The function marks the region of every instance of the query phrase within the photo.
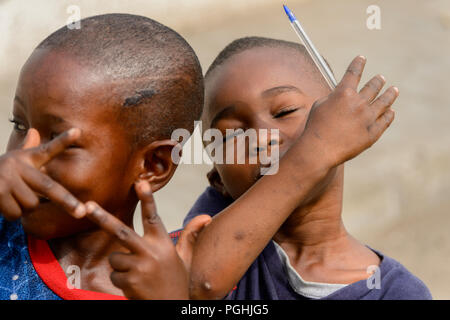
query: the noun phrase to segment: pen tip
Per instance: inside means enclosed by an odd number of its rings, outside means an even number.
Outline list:
[[[291,22],[295,21],[296,19],[296,18],[292,12],[287,6],[283,4],[283,7],[287,16],[288,16]]]

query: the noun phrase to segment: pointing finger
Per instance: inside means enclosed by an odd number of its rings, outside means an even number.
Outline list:
[[[32,149],[30,149],[31,153],[32,160],[36,167],[40,167],[65,150],[71,145],[80,137],[81,133],[80,129],[73,128],[61,134],[52,140],[46,143],[40,145]]]
[[[26,210],[30,210],[37,207],[39,205],[39,201],[38,197],[22,179],[17,179],[14,186],[13,185],[12,193],[14,197],[20,205],[20,206]]]
[[[33,148],[39,146],[40,142],[40,137],[39,133],[36,129],[32,128],[30,128],[27,132],[24,143],[22,147],[23,150]]]
[[[47,175],[35,168],[25,165],[22,169],[22,178],[31,189],[47,198],[53,202],[59,205],[72,216],[77,219],[83,217],[85,213],[85,206],[66,189]]]
[[[170,240],[170,239],[163,223],[157,212],[155,203],[150,184],[147,181],[143,180],[135,183],[135,189],[140,200],[141,201],[143,230],[144,230],[144,236],[153,236],[158,238]]]
[[[93,201],[86,202],[86,217],[96,224],[101,228],[110,234],[116,237],[118,241],[132,252],[136,253],[141,252],[145,250],[143,243],[143,239],[133,230],[116,217],[106,211]]]

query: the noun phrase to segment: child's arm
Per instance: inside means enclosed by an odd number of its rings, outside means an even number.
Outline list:
[[[59,154],[63,152],[79,138],[81,133],[79,129],[74,128],[63,133],[54,139],[44,144],[40,144],[40,136],[36,129],[29,129],[23,145],[22,149],[9,151],[0,157],[0,213],[8,220],[12,221],[20,218],[24,210],[31,210],[35,208],[39,205],[39,199],[36,193],[51,200],[53,202],[58,204],[74,217],[79,218],[83,216],[85,212],[84,205],[62,186],[38,169],[44,165]]]
[[[142,206],[142,220],[144,233],[142,237],[116,217],[102,209],[98,204],[92,201],[86,203],[87,217],[108,233],[114,235],[123,246],[130,250],[130,253],[114,252],[109,257],[109,262],[114,271],[110,275],[111,280],[114,285],[122,290],[125,296],[130,299],[155,299],[159,300],[168,299],[189,299],[189,276],[193,247],[197,235],[205,225],[211,221],[211,217],[204,215],[195,217],[182,232],[176,247],[172,242],[157,212],[150,185],[147,181],[141,181],[135,184],[135,189]]]
[[[191,297],[199,299],[219,299],[224,297],[239,280],[295,208],[314,195],[324,181],[332,177],[336,166],[354,157],[374,144],[394,119],[394,113],[390,107],[398,95],[398,89],[392,87],[388,89],[379,97],[375,99],[385,82],[383,77],[377,76],[368,82],[359,93],[357,89],[365,63],[365,58],[357,57],[351,63],[339,85],[329,96],[316,102],[312,108],[303,134],[280,161],[279,172],[275,175],[264,176],[236,201],[213,218],[212,222],[206,227],[198,237],[192,259],[191,274]]]

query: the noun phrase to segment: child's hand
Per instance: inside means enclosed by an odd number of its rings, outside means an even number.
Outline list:
[[[29,129],[22,148],[23,149],[10,151],[0,157],[0,211],[8,221],[15,220],[21,217],[24,211],[33,210],[39,205],[40,201],[39,197],[45,197],[55,203],[60,205],[70,214],[75,218],[79,218],[83,216],[85,212],[84,205],[80,202],[67,190],[48,176],[39,170],[40,168],[75,142],[79,137],[81,133],[79,129],[70,129],[52,140],[44,144],[40,144],[40,136],[36,129]]]
[[[390,107],[399,95],[397,87],[389,87],[383,94],[376,98],[385,83],[385,79],[380,75],[373,77],[358,93],[357,89],[366,61],[365,57],[359,56],[352,61],[341,81],[331,94],[315,103],[312,108],[306,125],[304,133],[320,144],[324,159],[329,160],[329,164],[333,167],[353,158],[376,142],[382,134],[389,126],[394,118],[394,112]]]
[[[113,235],[120,241],[123,246],[131,251],[129,253],[115,252],[109,256],[109,261],[113,271],[110,276],[112,283],[123,291],[125,296],[131,299],[189,299],[189,272],[193,248],[198,232],[212,219],[208,216],[198,216],[187,225],[180,237],[176,247],[173,244],[156,210],[151,188],[148,182],[142,181],[135,185],[136,192],[141,202],[144,234],[142,238],[134,231],[117,218],[104,210],[94,202],[88,202],[86,206],[88,218],[97,224],[104,230]]]

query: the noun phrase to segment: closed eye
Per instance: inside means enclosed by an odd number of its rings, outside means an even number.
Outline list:
[[[296,107],[287,107],[289,108],[285,108],[276,113],[273,117],[276,118],[280,118],[292,113],[298,110],[300,108]]]

